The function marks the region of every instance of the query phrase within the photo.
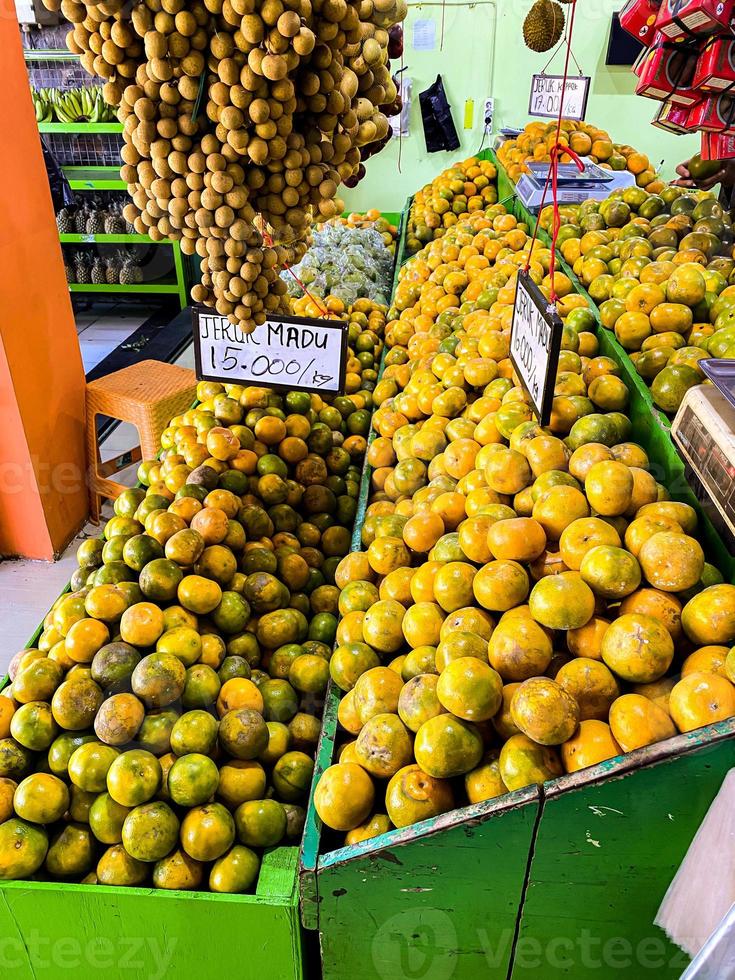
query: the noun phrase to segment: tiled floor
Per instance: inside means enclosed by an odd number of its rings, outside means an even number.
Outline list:
[[[27,561],[0,561],[0,608],[3,614],[3,640],[0,646],[0,679],[15,652],[26,645],[54,601],[65,587],[76,566],[75,554],[80,541],[90,536],[98,536],[102,529],[89,524],[69,546],[60,560],[55,563]],[[120,424],[109,434],[102,447],[104,457],[109,458],[137,445],[137,431],[129,424]],[[193,349],[189,346],[176,363],[193,368]],[[131,467],[116,476],[121,482],[133,484],[135,480],[135,468]],[[110,326],[111,331],[128,327],[119,327]],[[139,323],[135,323],[131,329],[136,329]],[[87,352],[95,349],[88,347]]]
[[[112,303],[108,304],[96,303],[89,310],[77,309],[75,317],[85,372],[88,373],[138,329],[150,316],[154,309],[139,305]]]

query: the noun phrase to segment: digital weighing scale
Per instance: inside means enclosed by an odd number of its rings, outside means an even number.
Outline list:
[[[686,477],[696,496],[731,553],[735,547],[735,407],[714,384],[697,385],[688,390],[672,424],[672,435],[684,460]]]
[[[585,169],[580,172],[575,163],[562,163],[558,165],[557,177],[558,199],[560,203],[579,203],[588,199],[604,200],[616,189],[635,186],[635,176],[627,171],[616,171],[604,169],[585,157],[581,157]],[[522,174],[516,185],[516,192],[521,201],[528,210],[536,210],[540,207],[549,170],[549,162],[531,162],[527,164],[530,172]],[[550,189],[547,193],[547,201],[551,201]]]

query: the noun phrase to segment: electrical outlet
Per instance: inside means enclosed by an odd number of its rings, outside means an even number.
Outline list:
[[[484,122],[485,126],[488,130],[492,130],[492,125],[494,110],[494,98],[490,97],[485,100],[484,105]]]

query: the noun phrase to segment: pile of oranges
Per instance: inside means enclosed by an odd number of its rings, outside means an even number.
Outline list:
[[[561,254],[599,308],[601,324],[613,332],[644,380],[649,384],[655,405],[671,415],[677,411],[687,390],[705,379],[698,362],[705,357],[732,357],[735,352],[735,267],[730,216],[712,195],[671,186],[656,195],[636,186],[615,192],[606,200],[564,206],[559,238]],[[540,215],[540,225],[547,228],[552,216],[546,208]]]
[[[140,464],[139,485],[119,495],[101,536],[81,543],[70,588],[49,611],[36,647],[17,653],[9,669],[10,684],[0,694],[0,880],[36,877],[99,884],[237,893],[251,891],[258,877],[262,850],[301,836],[338,614],[336,567],[349,552],[386,312],[363,299],[346,312],[338,300],[328,300],[330,314],[349,318],[348,395],[326,399],[298,390],[281,395],[267,388],[200,382],[196,406],[173,419],[162,435],[160,457]]]
[[[626,170],[635,175],[638,187],[646,187],[652,192],[658,192],[665,186],[658,176],[647,155],[626,144],[615,144],[606,131],[586,122],[562,120],[559,142],[568,146],[579,156],[587,157],[604,168],[619,171]],[[529,172],[528,162],[550,162],[550,152],[556,141],[557,121],[534,121],[528,122],[520,135],[501,144],[497,151],[498,160],[506,170],[510,179],[515,183],[523,173]],[[567,154],[561,154],[560,162],[570,162],[572,158]]]
[[[386,307],[366,298],[360,298],[348,307],[341,298],[329,295],[324,300],[305,296],[289,300],[294,316],[304,316],[316,319],[325,317],[348,321],[348,356],[346,366],[345,392],[349,395],[361,390],[372,391],[377,381],[378,369],[383,347],[383,339],[386,323]]]
[[[627,390],[614,360],[598,354],[593,315],[562,274],[554,280],[564,331],[550,425],[541,427],[534,418],[525,390],[516,384],[508,351],[517,270],[528,263],[533,278],[549,296],[549,252],[515,226],[515,219],[496,206],[460,220],[443,238],[428,245],[404,268],[387,331],[386,368],[374,392],[371,499],[362,530],[363,550],[344,557],[335,572],[341,617],[329,674],[342,693],[338,715],[343,735],[338,761],[323,773],[314,794],[320,819],[351,843],[582,768],[735,714],[735,590],[705,558],[697,538],[697,514],[689,505],[669,499],[643,448],[631,440]]]
[[[494,164],[488,160],[472,157],[443,171],[431,183],[426,185],[415,193],[409,213],[407,232],[407,247],[409,254],[414,254],[425,244],[440,237],[464,215],[482,210],[498,201],[496,178],[497,170]]]

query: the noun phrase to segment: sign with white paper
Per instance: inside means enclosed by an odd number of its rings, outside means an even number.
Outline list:
[[[197,379],[229,383],[261,385],[279,389],[338,394],[344,390],[347,355],[347,323],[343,321],[274,315],[248,335],[223,316],[202,307],[194,307],[192,311],[196,372]]]
[[[522,270],[519,274],[511,329],[510,356],[517,375],[531,397],[533,408],[541,424],[545,425],[549,420],[554,393],[563,327],[562,321],[555,309],[526,272]]]
[[[590,76],[577,76],[567,77],[565,85],[563,76],[540,74],[533,74],[529,103],[529,114],[534,116],[558,118],[562,100],[561,114],[564,119],[583,120],[585,116],[590,80]]]

